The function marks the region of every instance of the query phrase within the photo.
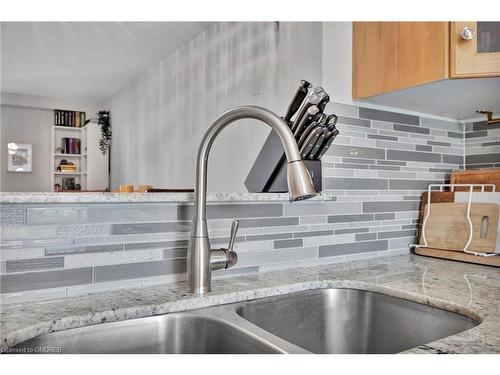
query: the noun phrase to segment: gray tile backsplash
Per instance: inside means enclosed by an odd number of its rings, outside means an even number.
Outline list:
[[[153,233],[176,232],[189,232],[191,229],[191,221],[186,221],[182,222],[172,222],[160,223],[156,222],[148,223],[126,224],[111,224],[111,234],[114,235],[140,234],[145,233]]]
[[[430,134],[430,129],[422,127],[416,126],[403,125],[399,124],[394,124],[392,128],[396,131],[401,131],[413,133],[428,134]]]
[[[140,279],[145,277],[158,276],[185,272],[186,266],[186,259],[174,259],[172,260],[166,260],[115,265],[105,266],[98,266],[94,268],[94,283],[131,279]]]
[[[298,247],[302,247],[303,245],[303,240],[301,239],[291,239],[289,240],[280,240],[274,241],[274,248],[277,249],[289,248]]]
[[[488,125],[486,121],[480,121],[466,124],[465,141],[465,161],[466,169],[483,169],[500,168],[500,124]]]
[[[404,114],[393,112],[384,111],[375,109],[359,107],[359,114],[360,118],[389,122],[416,125],[420,125],[420,117],[412,115]]]
[[[84,267],[86,268],[68,269],[51,271],[15,273],[1,275],[0,289],[1,293],[9,293],[33,290],[38,290],[79,285],[91,284],[92,267]]]
[[[419,162],[434,163],[441,163],[443,155],[433,153],[425,152],[408,151],[392,150],[387,150],[387,159],[390,160],[415,161]]]
[[[89,253],[108,252],[123,251],[123,244],[112,244],[108,245],[84,246],[55,247],[45,247],[45,256],[58,255],[65,255],[74,254]]]
[[[451,172],[462,167],[464,141],[471,152],[465,162],[475,166],[495,163],[488,155],[500,153],[500,133],[480,125],[470,125],[470,131],[480,131],[481,136],[470,136],[464,140],[461,123],[333,103],[325,111],[339,114],[338,126],[341,134],[323,158],[324,190],[335,194],[335,200],[323,201],[251,203],[247,202],[213,203],[207,207],[212,246],[227,246],[232,218],[240,219],[240,229],[235,247],[239,255],[239,262],[233,270],[214,272],[215,277],[258,272],[267,269],[344,260],[356,255],[373,256],[408,251],[408,244],[414,243],[420,195],[429,183],[442,183],[448,180]],[[76,205],[3,205],[0,210],[2,228],[1,249],[1,292],[3,301],[19,300],[24,292],[27,299],[37,298],[35,291],[48,291],[39,295],[52,295],[55,290],[73,294],[75,286],[80,291],[120,287],[129,279],[135,285],[147,285],[162,276],[184,278],[188,240],[191,227],[192,205],[183,203],[131,204],[101,204]],[[489,149],[489,153],[479,153],[478,144]]]
[[[16,206],[12,206],[0,205],[0,223],[2,227],[13,226],[15,227],[24,225],[25,215],[25,211],[22,207]]]
[[[380,202],[363,202],[363,208],[364,212],[388,212],[409,211],[416,211],[419,209],[420,201],[382,201]]]
[[[280,204],[241,204],[237,205],[227,204],[215,204],[207,206],[207,219],[225,219],[237,217],[243,218],[247,217],[251,218],[260,217],[276,217],[283,216],[283,206]],[[182,205],[177,208],[177,220],[182,221],[192,221],[193,209],[193,205]]]
[[[381,251],[388,250],[388,240],[382,240],[380,241],[372,241],[360,242],[345,244],[339,244],[320,246],[319,249],[319,257],[329,257],[341,255],[355,254],[359,253]]]
[[[41,270],[63,268],[64,266],[64,257],[48,257],[46,258],[25,259],[13,260],[7,260],[5,270],[6,268],[6,273],[18,272],[35,271]]]

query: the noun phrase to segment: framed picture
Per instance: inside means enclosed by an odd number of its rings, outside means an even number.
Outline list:
[[[8,143],[8,172],[32,172],[32,144]]]

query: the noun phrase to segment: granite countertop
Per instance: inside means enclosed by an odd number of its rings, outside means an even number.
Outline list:
[[[213,292],[203,296],[187,294],[185,282],[85,295],[45,302],[1,306],[1,342],[0,349],[4,351],[15,344],[44,333],[93,324],[143,317],[259,298],[311,289],[334,287],[357,288],[380,292],[450,310],[482,322],[470,330],[406,351],[412,353],[500,353],[500,271],[496,268],[429,258],[408,254],[310,267],[298,268],[213,280]]]
[[[194,202],[194,193],[113,193],[109,192],[91,193],[62,193],[40,192],[22,192],[18,193],[0,192],[0,204],[41,204],[74,203],[132,203],[181,202]],[[207,193],[207,202],[275,202],[288,201],[289,197],[288,193]],[[336,195],[332,193],[320,193],[315,197],[310,200],[323,201],[335,201]]]

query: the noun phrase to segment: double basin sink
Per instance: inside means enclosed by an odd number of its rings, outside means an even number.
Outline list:
[[[36,352],[36,348],[56,348],[58,352],[65,353],[245,353],[397,353],[470,329],[479,323],[470,318],[448,311],[403,299],[369,291],[349,289],[317,289],[245,302],[217,306],[190,311],[83,327],[42,335],[17,345],[14,349],[20,352]]]

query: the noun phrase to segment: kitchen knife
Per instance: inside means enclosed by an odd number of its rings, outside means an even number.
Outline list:
[[[302,104],[301,108],[299,109],[295,118],[295,120],[292,126],[292,130],[294,133],[296,129],[298,124],[305,115],[306,115],[308,108],[314,105],[318,105],[324,98],[324,97],[328,95],[324,92],[315,93],[313,90]]]
[[[309,135],[316,127],[321,126],[315,121],[313,121],[305,130],[297,142],[299,149],[304,145],[305,141]]]
[[[306,157],[310,152],[316,143],[316,142],[323,132],[323,126],[316,126],[318,127],[314,128],[306,139],[300,150],[301,157],[302,159],[306,159]]]
[[[322,130],[315,143],[308,154],[306,155],[306,159],[310,160],[314,160],[314,156],[317,154],[324,142],[326,137],[328,134],[330,132],[326,126],[321,126]]]
[[[330,98],[328,94],[323,88],[318,86],[313,90],[316,94],[320,95],[320,93],[322,94],[322,98],[320,102],[317,105],[321,112],[324,112],[325,109],[327,104],[330,100]]]
[[[329,129],[330,130],[334,130],[335,128],[336,122],[337,124],[338,119],[337,115],[333,114],[332,114],[328,116],[325,122],[325,123]]]
[[[321,158],[327,151],[336,137],[339,133],[338,129],[333,129],[335,130],[331,130],[329,134],[326,138],[323,144],[320,148],[318,152],[314,155],[314,160],[320,160]]]
[[[324,113],[317,113],[314,117],[312,122],[311,123],[302,133],[297,143],[299,147],[300,148],[304,143],[311,131],[316,127],[322,125],[326,118],[326,116]]]
[[[319,110],[317,106],[313,105],[307,109],[306,115],[302,117],[300,121],[297,125],[294,134],[294,135],[297,141],[307,127],[313,120],[313,119],[317,113],[318,114]]]
[[[295,94],[293,99],[288,108],[284,120],[288,123],[296,112],[297,112],[307,95],[310,87],[312,87],[311,83],[304,80],[301,80],[298,88]]]
[[[324,124],[327,118],[326,114],[325,114],[321,112],[318,113],[317,113],[313,119],[313,121],[318,123],[319,124]]]

